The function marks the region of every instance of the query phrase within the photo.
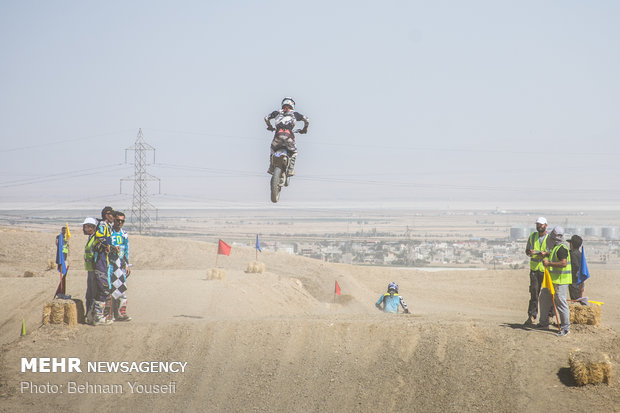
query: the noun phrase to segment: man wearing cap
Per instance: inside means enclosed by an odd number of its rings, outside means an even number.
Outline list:
[[[543,264],[549,271],[555,292],[553,296],[549,290],[545,288],[540,295],[540,310],[541,314],[547,314],[553,307],[554,302],[560,318],[560,331],[556,334],[561,337],[570,333],[570,315],[566,297],[568,289],[568,285],[572,283],[571,259],[568,248],[564,243],[564,229],[559,226],[555,226],[549,235],[549,240],[552,246],[552,249],[548,258],[543,259]],[[548,317],[542,317],[537,327],[548,328],[549,322]]]
[[[127,315],[127,303],[126,284],[127,278],[130,274],[129,253],[129,240],[127,232],[122,228],[125,221],[125,214],[120,211],[115,211],[115,217],[111,235],[113,248],[112,247],[110,257],[111,271],[113,278],[112,284],[114,288],[111,299],[114,321],[129,321],[133,318]]]
[[[524,324],[527,325],[533,325],[538,315],[538,309],[539,297],[544,274],[544,267],[542,263],[543,258],[549,256],[549,249],[547,245],[547,240],[548,236],[546,231],[547,227],[547,220],[543,217],[538,217],[536,221],[536,231],[532,232],[528,239],[525,251],[526,255],[530,257],[530,284],[529,289],[530,293],[530,297],[528,309],[528,318]]]
[[[572,281],[568,288],[571,301],[572,300],[576,300],[583,297],[583,292],[584,282],[579,282],[578,278],[582,255],[580,249],[582,245],[583,241],[581,237],[577,235],[573,235],[569,240],[571,265]]]
[[[96,218],[88,217],[83,221],[83,233],[88,236],[88,240],[85,246],[84,253],[84,263],[87,274],[86,305],[86,311],[89,312],[94,300],[94,292],[96,287],[96,283],[94,267],[94,257],[93,244],[95,240],[95,233],[97,226]]]

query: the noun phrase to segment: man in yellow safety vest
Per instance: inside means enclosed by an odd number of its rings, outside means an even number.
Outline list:
[[[561,337],[570,333],[570,313],[566,297],[568,291],[568,287],[572,282],[571,258],[569,253],[569,249],[564,243],[564,229],[558,226],[553,229],[549,235],[549,239],[553,248],[548,259],[543,259],[543,265],[548,268],[555,293],[553,296],[547,288],[543,290],[540,295],[540,309],[541,315],[546,314],[552,309],[554,301],[560,320],[560,331],[556,334]],[[548,318],[542,318],[539,323],[539,327],[544,328],[548,328]]]
[[[530,299],[528,309],[528,318],[524,324],[527,325],[533,325],[538,315],[538,309],[539,297],[544,274],[544,267],[542,263],[543,258],[549,256],[549,249],[547,243],[548,234],[547,233],[547,220],[543,217],[538,217],[536,221],[536,231],[532,232],[528,239],[525,252],[530,258],[530,284],[529,288],[530,294]],[[544,313],[541,313],[541,320],[548,315]]]

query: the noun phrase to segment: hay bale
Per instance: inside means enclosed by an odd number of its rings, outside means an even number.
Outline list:
[[[46,303],[43,309],[42,320],[43,325],[51,323],[50,322],[51,312],[52,306],[51,308],[51,303]]]
[[[77,323],[77,311],[75,303],[72,300],[72,305],[67,303],[64,307],[64,323],[68,325],[76,325]]]
[[[68,300],[55,299],[46,303],[43,309],[43,316],[42,320],[43,324],[66,324],[71,326],[77,324],[77,309],[74,301]]]
[[[225,269],[217,268],[212,268],[208,270],[207,275],[207,280],[218,280],[225,281],[226,279],[226,273]]]
[[[600,306],[596,305],[592,306],[588,305],[584,305],[577,303],[569,303],[570,319],[570,323],[574,324],[599,325],[601,321],[602,311]]]
[[[248,263],[248,267],[246,271],[248,273],[264,273],[265,269],[265,264],[261,262],[255,261]]]
[[[50,323],[53,324],[62,324],[64,321],[64,303],[58,302],[61,301],[65,301],[63,300],[54,300],[51,305],[52,306],[50,319]]]
[[[611,380],[611,363],[607,354],[593,351],[584,351],[577,349],[569,353],[569,362],[571,372],[577,384],[581,386],[588,384],[597,384],[604,383],[609,384]]]

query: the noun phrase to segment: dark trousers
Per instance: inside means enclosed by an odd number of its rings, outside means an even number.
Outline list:
[[[539,297],[544,276],[544,272],[534,270],[530,270],[530,284],[529,288],[530,294],[530,298],[528,310],[528,315],[536,319],[538,314]]]
[[[572,300],[576,300],[582,297],[583,295],[583,284],[585,283],[581,282],[583,283],[578,283],[570,284],[568,287],[571,301]]]
[[[95,299],[95,295],[97,290],[97,281],[94,270],[87,272],[87,278],[86,301],[86,308],[88,312],[92,304]]]
[[[107,272],[103,272],[95,269],[94,274],[95,275],[94,290],[92,297],[95,301],[106,301],[110,294],[110,290],[108,282],[108,277]]]

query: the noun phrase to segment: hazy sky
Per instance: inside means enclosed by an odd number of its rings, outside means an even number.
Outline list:
[[[271,133],[264,128],[263,116],[277,108],[283,96],[294,96],[299,111],[311,119],[309,134],[298,136],[297,176],[283,192],[279,206],[433,204],[443,207],[468,203],[504,208],[574,205],[578,208],[616,205],[620,200],[619,123],[620,101],[620,1],[598,1],[288,1],[1,1],[0,11],[0,208],[27,202],[41,208],[114,205],[124,207],[131,204],[132,182],[125,182],[120,195],[120,179],[134,176],[134,166],[125,162],[125,149],[133,145],[140,127],[157,154],[148,172],[161,179],[161,193],[150,198],[155,205],[269,207],[267,166]]]

